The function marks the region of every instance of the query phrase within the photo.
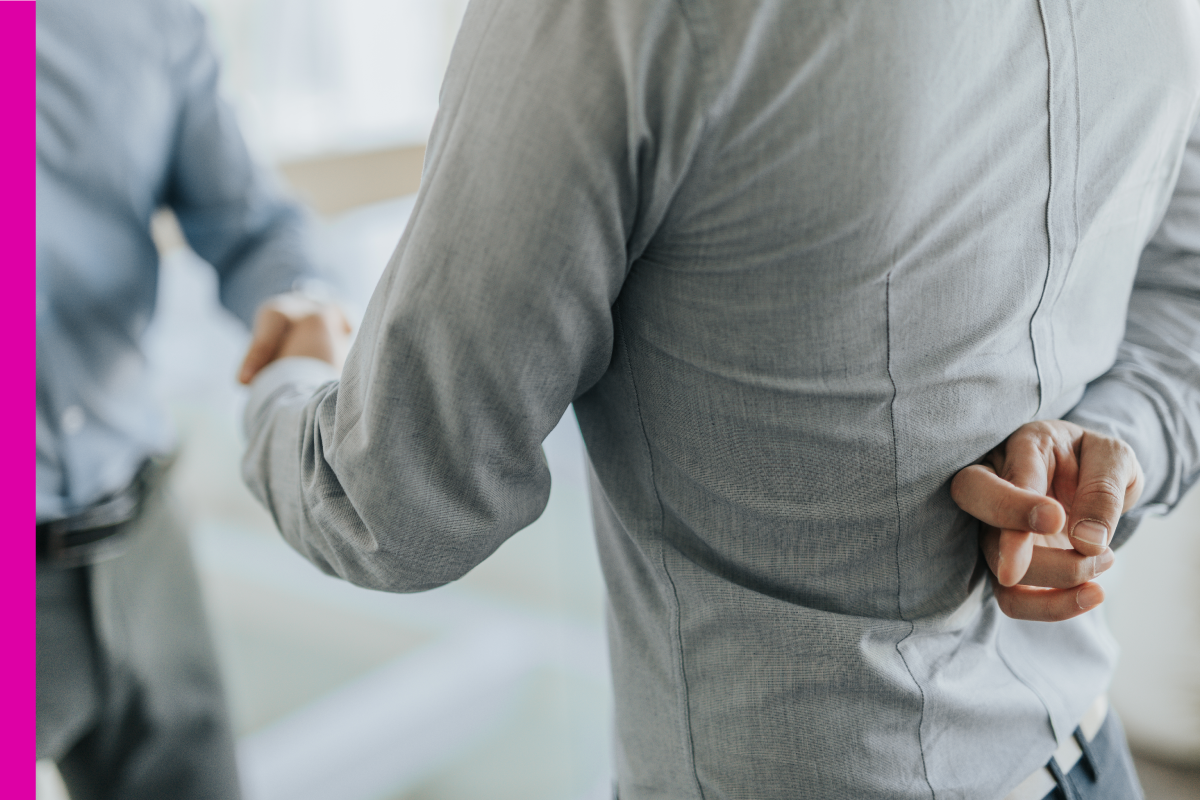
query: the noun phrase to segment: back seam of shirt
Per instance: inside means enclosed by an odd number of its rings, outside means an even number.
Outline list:
[[[1055,175],[1056,156],[1053,131],[1054,121],[1053,77],[1056,67],[1044,0],[1039,0],[1038,7],[1042,25],[1047,57],[1047,175],[1048,180],[1045,219],[1047,243],[1047,255],[1046,272],[1041,293],[1029,321],[1029,332],[1030,348],[1038,381],[1038,403],[1035,415],[1041,414],[1047,402],[1044,370],[1049,364],[1044,364],[1037,343],[1036,326],[1040,313],[1048,301],[1056,240],[1052,223],[1052,202],[1057,190]]]
[[[698,796],[704,800],[704,794],[696,768],[694,739],[690,719],[690,697],[683,651],[681,609],[677,589],[666,563],[665,511],[655,475],[653,456],[641,408],[640,400],[629,356],[628,341],[619,304],[613,306],[614,326],[619,330],[621,347],[625,350],[625,369],[633,396],[635,409],[646,452],[651,484],[659,512],[659,557],[663,572],[671,589],[674,621],[674,645],[677,650],[676,665],[679,671],[682,699],[683,732],[686,738],[687,758]]]
[[[902,575],[900,550],[902,541],[902,514],[900,502],[899,449],[895,413],[895,406],[898,394],[898,388],[892,370],[892,341],[891,288],[893,271],[889,270],[886,276],[885,291],[885,336],[887,372],[892,388],[892,396],[889,402],[889,419],[893,449],[893,468],[896,515],[896,539],[895,550],[897,615],[901,620],[909,621],[910,629],[895,645],[895,650],[920,695],[921,707],[917,730],[918,747],[921,757],[922,772],[931,797],[936,800],[936,793],[929,778],[923,739],[923,730],[926,700],[924,688],[917,679],[903,653],[901,646],[915,632],[915,623],[905,618],[902,605]]]

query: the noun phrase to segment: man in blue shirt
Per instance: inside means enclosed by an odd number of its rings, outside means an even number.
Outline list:
[[[150,217],[160,206],[172,207],[190,244],[219,273],[221,302],[248,325],[263,302],[288,292],[314,272],[305,243],[303,213],[279,194],[251,160],[229,108],[217,96],[217,66],[200,13],[183,0],[126,0],[98,5],[68,0],[39,2],[37,30],[37,341],[38,757],[56,760],[73,798],[230,798],[238,795],[232,738],[193,569],[181,526],[162,496],[163,463],[173,447],[170,425],[152,397],[142,340],[155,308],[158,258],[149,230]]]

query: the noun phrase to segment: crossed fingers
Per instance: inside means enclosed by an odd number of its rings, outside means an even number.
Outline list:
[[[1066,421],[1048,421],[1025,424],[979,463],[959,471],[951,485],[952,497],[963,510],[982,521],[980,545],[991,571],[996,598],[1003,612],[1015,618],[1049,621],[1069,619],[1101,603],[1105,595],[1093,579],[1111,566],[1115,558],[1107,545],[1121,515],[1133,505],[1141,494],[1144,477],[1133,451],[1120,440],[1086,430]]]

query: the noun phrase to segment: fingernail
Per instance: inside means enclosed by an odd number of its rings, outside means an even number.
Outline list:
[[[1044,504],[1036,506],[1030,511],[1029,518],[1030,531],[1047,533],[1055,531],[1043,531],[1039,524],[1039,518],[1048,518],[1055,510],[1053,506]]]
[[[1096,520],[1082,520],[1075,525],[1071,533],[1071,538],[1093,545],[1104,546],[1108,544],[1108,530],[1106,526]]]
[[[1081,609],[1086,610],[1098,605],[1103,599],[1103,591],[1098,585],[1089,583],[1080,589],[1077,594],[1077,604]]]
[[[1093,577],[1097,576],[1108,569],[1115,562],[1115,554],[1110,548],[1103,553],[1093,559],[1094,571]]]

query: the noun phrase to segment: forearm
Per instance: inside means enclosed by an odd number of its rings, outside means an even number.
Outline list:
[[[1083,426],[1121,438],[1135,449],[1148,481],[1140,509],[1172,507],[1200,475],[1200,126],[1196,127],[1183,156],[1175,189],[1158,231],[1143,252],[1130,301],[1125,338],[1112,368],[1089,386],[1081,401],[1066,418]],[[1118,540],[1132,531],[1128,523],[1118,533]]]
[[[512,424],[512,412],[493,404],[492,413],[481,413],[480,403],[463,396],[461,408],[453,394],[439,401],[432,395],[447,376],[422,375],[420,369],[383,368],[388,375],[364,388],[364,375],[379,374],[372,356],[402,348],[366,346],[351,356],[345,381],[321,383],[334,376],[328,365],[309,359],[284,359],[268,366],[255,380],[246,413],[248,444],[242,472],[252,492],[268,507],[286,540],[323,570],[369,588],[401,592],[427,590],[458,578],[489,555],[512,534],[539,517],[549,495],[549,478],[539,441],[556,420],[527,420],[529,426]],[[369,317],[363,337],[384,338]]]
[[[314,261],[309,222],[302,210],[283,198],[268,194],[264,196],[248,197],[244,207],[215,210],[214,214],[229,218],[223,223],[217,222],[209,235],[196,233],[196,217],[192,214],[190,242],[202,242],[197,249],[217,268],[219,278],[219,296],[221,303],[246,324],[251,326],[257,309],[270,297],[299,290],[309,292],[327,283]],[[248,224],[256,224],[254,229],[242,228]],[[326,294],[327,290],[320,288],[317,293]],[[242,222],[235,220],[240,214]]]
[[[487,530],[487,520],[476,519],[474,527],[463,522],[471,515],[462,513],[448,495],[446,505],[410,502],[424,481],[412,471],[394,473],[365,466],[361,469],[335,468],[330,450],[335,450],[338,385],[327,365],[311,359],[289,358],[271,364],[255,382],[246,414],[248,444],[243,463],[243,479],[272,515],[286,541],[321,570],[367,588],[396,592],[414,592],[434,588],[456,579],[485,558],[506,536]]]
[[[249,153],[232,110],[218,94],[218,66],[199,11],[189,9],[187,45],[180,48],[171,77],[179,102],[175,139],[160,202],[172,208],[191,247],[219,272],[221,302],[248,325],[252,324],[257,307],[268,297],[295,289],[299,281],[317,277],[309,240],[309,221],[305,212]]]
[[[1182,351],[1164,356],[1161,340],[1154,350],[1136,341],[1149,339],[1131,323],[1129,338],[1121,349],[1121,358],[1110,371],[1090,385],[1084,398],[1065,418],[1086,428],[1120,438],[1133,448],[1146,475],[1146,490],[1138,507],[1172,507],[1196,478],[1200,463],[1200,366],[1196,360],[1200,351],[1200,341],[1192,356]],[[1134,297],[1133,304],[1147,304],[1147,298]],[[1196,318],[1200,322],[1200,302],[1196,302]]]

